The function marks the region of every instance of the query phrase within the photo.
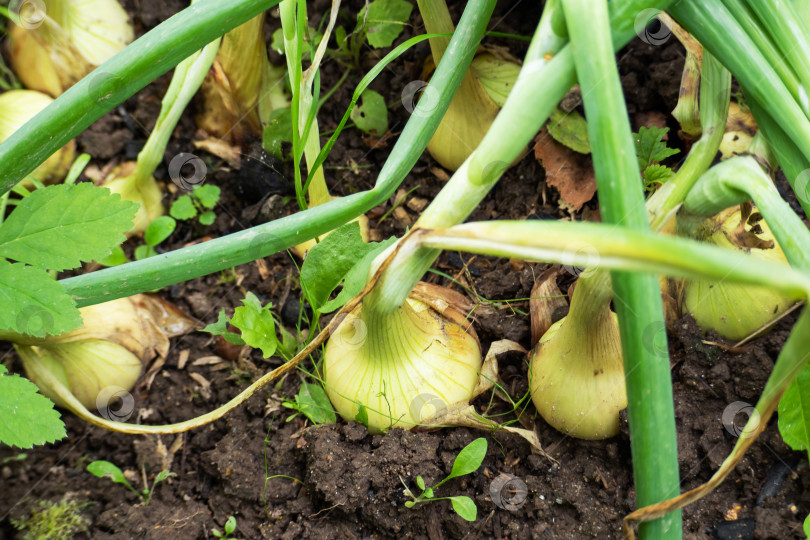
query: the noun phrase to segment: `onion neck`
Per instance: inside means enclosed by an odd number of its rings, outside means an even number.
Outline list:
[[[569,312],[559,331],[564,339],[573,339],[582,340],[584,335],[589,338],[605,335],[601,330],[605,324],[611,323],[613,315],[610,306],[612,291],[609,272],[602,270],[596,270],[586,276],[581,276],[577,281],[571,301]]]

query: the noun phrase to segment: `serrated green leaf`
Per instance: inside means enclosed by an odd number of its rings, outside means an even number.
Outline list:
[[[480,467],[486,454],[487,448],[487,442],[485,438],[478,438],[470,443],[460,451],[455,460],[450,475],[446,478],[449,479],[472,473]]]
[[[778,428],[784,442],[794,450],[806,450],[810,453],[810,366],[805,366],[788,387],[779,402],[778,409]]]
[[[310,249],[301,269],[301,282],[305,297],[314,309],[326,313],[338,308],[361,291],[366,281],[368,268],[376,255],[395,240],[391,239],[381,243],[364,243],[360,234],[359,223],[351,222],[340,227],[331,233],[319,243]],[[344,289],[333,301],[328,301],[329,296],[342,282]]]
[[[54,408],[53,402],[39,393],[35,383],[15,374],[7,374],[7,369],[0,363],[0,443],[21,448],[30,448],[35,445],[55,442],[66,436],[65,428],[58,412]]]
[[[174,218],[180,220],[186,220],[191,219],[197,215],[197,209],[189,195],[182,195],[176,200],[175,200],[170,209],[170,215]]]
[[[642,174],[646,191],[654,191],[659,184],[663,184],[674,176],[674,172],[668,167],[659,164],[655,164],[645,168]]]
[[[144,233],[144,240],[148,246],[152,246],[153,247],[159,244],[169,237],[176,227],[176,221],[172,217],[163,215],[151,222]]]
[[[368,15],[365,14],[365,6],[358,15],[358,28],[362,25],[365,17],[368,44],[375,48],[390,47],[394,40],[400,35],[408,21],[413,8],[412,4],[404,0],[376,0],[368,4]]]
[[[367,134],[371,134],[380,137],[388,130],[388,112],[383,96],[372,90],[365,90],[361,96],[361,102],[351,111],[350,115],[351,119],[360,130]]]
[[[549,132],[556,141],[577,152],[584,154],[588,154],[591,152],[587,124],[583,116],[577,112],[566,113],[558,107],[552,113],[549,119],[547,126]]]
[[[468,521],[472,522],[476,520],[477,514],[477,508],[473,500],[465,496],[454,496],[449,498],[454,510],[459,516]]]
[[[210,184],[206,184],[196,188],[193,192],[193,194],[199,201],[202,206],[209,209],[213,208],[219,200],[221,194],[221,190],[218,186]]]
[[[63,287],[44,270],[19,263],[10,263],[0,259],[0,330],[8,330],[37,337],[59,334],[73,330],[81,324],[81,316],[71,296],[66,293]]]
[[[636,146],[636,151],[640,170],[644,170],[651,165],[659,163],[665,159],[680,152],[680,150],[676,149],[668,148],[663,140],[670,128],[648,127],[641,126],[638,133],[633,134]]]
[[[214,335],[221,335],[227,342],[237,345],[245,345],[245,343],[238,334],[228,331],[227,328],[229,321],[224,309],[221,309],[219,313],[217,322],[206,326],[201,331],[210,333]]]
[[[336,421],[336,415],[329,399],[322,387],[318,384],[304,382],[296,396],[294,403],[288,401],[283,403],[284,406],[298,411],[306,416],[315,424],[332,423]]]
[[[262,144],[265,151],[279,159],[284,159],[282,148],[282,143],[292,141],[292,123],[290,109],[289,107],[282,108],[273,110],[269,119],[262,132]]]
[[[216,218],[216,214],[213,211],[209,210],[204,212],[200,215],[198,219],[200,224],[207,226],[213,224]]]
[[[241,337],[244,342],[251,347],[261,349],[264,358],[268,358],[273,355],[278,345],[278,340],[275,333],[275,326],[273,316],[269,309],[273,306],[269,303],[263,307],[257,297],[249,291],[242,301],[243,305],[236,308],[230,323],[241,331]]]
[[[125,233],[132,225],[138,205],[121,199],[120,195],[111,193],[108,189],[96,187],[88,183],[55,185],[40,189],[23,199],[0,227],[0,256],[39,267],[58,271],[77,267],[82,263],[106,257],[114,247],[126,240]]]

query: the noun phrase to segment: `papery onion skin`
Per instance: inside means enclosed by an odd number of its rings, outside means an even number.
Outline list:
[[[380,320],[364,320],[361,306],[346,317],[329,340],[324,354],[324,371],[326,391],[336,410],[346,420],[356,420],[360,409],[358,402],[365,406],[368,417],[367,426],[371,432],[381,432],[393,427],[413,428],[450,405],[469,400],[477,384],[482,363],[481,351],[477,340],[460,325],[444,317],[424,303],[410,297],[399,310]]]

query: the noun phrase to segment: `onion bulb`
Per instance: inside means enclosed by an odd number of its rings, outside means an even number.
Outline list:
[[[245,135],[261,136],[263,122],[268,121],[272,109],[289,106],[284,91],[285,69],[271,65],[268,58],[263,29],[264,17],[263,13],[225,34],[212,67],[201,87],[203,110],[195,119],[198,126],[212,136],[220,138],[226,137],[232,142],[240,143]]]
[[[112,192],[120,194],[122,198],[136,203],[140,205],[135,217],[132,228],[127,232],[127,237],[145,231],[151,222],[164,214],[164,208],[162,204],[163,193],[157,183],[152,176],[138,178],[136,162],[125,162],[112,170],[100,185],[107,188]]]
[[[40,92],[32,90],[11,90],[0,95],[0,142],[5,140],[53,101],[50,97]],[[60,181],[65,177],[75,157],[75,142],[71,140],[32,172],[30,176],[42,183],[52,183]]]
[[[11,67],[26,87],[44,92],[56,97],[122,49],[133,40],[134,32],[126,13],[117,0],[41,0],[30,3],[45,11],[34,18],[43,22],[37,25],[10,25],[10,43],[9,56]]]
[[[580,278],[575,289],[569,314],[551,326],[531,352],[529,374],[532,400],[541,416],[554,428],[573,437],[592,440],[610,438],[619,432],[619,414],[627,405],[621,346],[617,317],[609,308],[611,288],[597,282],[608,278],[607,273],[594,274],[594,279]]]
[[[140,294],[80,309],[84,325],[69,333],[41,338],[5,333],[1,337],[13,342],[28,377],[37,384],[42,392],[60,406],[65,405],[46,381],[45,372],[69,389],[86,408],[95,409],[99,398],[107,387],[119,387],[127,391],[132,389],[148,363],[155,357],[165,357],[169,348],[169,337],[187,332],[196,324],[170,304],[156,297]]]
[[[683,311],[691,314],[702,329],[711,329],[727,339],[738,340],[745,338],[769,323],[794,304],[795,300],[779,294],[771,289],[731,283],[726,281],[715,282],[701,281],[688,281],[684,283],[681,303]],[[759,213],[743,214],[739,206],[726,210],[704,222],[699,233],[699,239],[715,245],[744,252],[755,258],[786,263],[785,255],[774,239],[772,232]]]
[[[361,305],[343,320],[327,343],[324,356],[325,389],[337,412],[346,420],[363,420],[373,433],[395,427],[412,428],[452,405],[470,400],[478,383],[482,362],[481,350],[476,336],[469,331],[458,308],[458,294],[443,288],[429,286],[431,299],[418,292],[427,288],[422,283],[401,308],[390,315],[376,319],[369,318]]]
[[[519,67],[514,63],[499,59],[492,54],[484,53],[467,71],[443,118],[427,147],[429,153],[441,166],[453,171],[457,170],[482,140],[492,123],[516,78]],[[427,32],[433,34],[452,34],[454,27],[445,0],[417,0]],[[438,65],[449,43],[449,38],[442,36],[429,39],[434,64]]]

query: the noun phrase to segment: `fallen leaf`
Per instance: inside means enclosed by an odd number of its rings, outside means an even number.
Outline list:
[[[592,198],[596,191],[595,176],[590,158],[577,153],[556,142],[548,133],[547,129],[544,127],[536,139],[534,150],[536,159],[541,162],[546,172],[546,183],[559,191],[562,199],[577,211]]]

